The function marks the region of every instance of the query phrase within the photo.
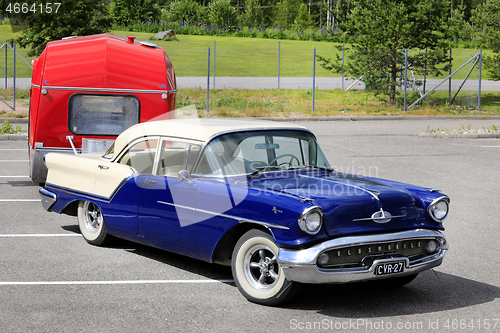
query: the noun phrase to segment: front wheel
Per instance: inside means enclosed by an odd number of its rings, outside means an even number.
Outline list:
[[[98,246],[103,245],[109,240],[109,236],[106,229],[101,211],[97,205],[91,202],[87,201],[80,201],[78,208],[78,217],[79,227],[82,235],[87,242],[93,245],[97,245]]]
[[[256,303],[266,305],[277,305],[292,297],[297,286],[287,279],[277,261],[279,249],[269,234],[259,230],[250,230],[241,237],[235,246],[232,257],[232,273],[236,284],[241,293],[250,301]]]

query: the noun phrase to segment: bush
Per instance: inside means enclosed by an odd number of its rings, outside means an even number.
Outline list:
[[[168,14],[169,19],[174,22],[180,22],[184,21],[189,22],[205,22],[208,18],[208,14],[205,8],[197,2],[193,0],[180,0],[175,2],[171,5],[170,10]]]
[[[230,4],[230,0],[213,0],[209,6],[209,16],[211,24],[217,27],[221,28],[225,28],[232,31],[236,30],[237,26],[237,16],[236,9]]]

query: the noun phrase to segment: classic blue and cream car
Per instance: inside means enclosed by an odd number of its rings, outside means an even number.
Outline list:
[[[332,169],[312,133],[301,126],[271,122],[204,119],[179,119],[138,124],[124,131],[104,155],[87,154],[73,155],[50,153],[44,158],[49,171],[46,185],[40,191],[44,208],[49,211],[77,216],[81,233],[88,243],[101,246],[113,236],[152,246],[209,262],[231,266],[236,286],[249,301],[274,306],[292,296],[299,283],[338,283],[387,279],[391,285],[403,285],[413,280],[418,273],[440,265],[449,247],[442,232],[449,207],[449,198],[436,190],[385,180],[340,173]]]

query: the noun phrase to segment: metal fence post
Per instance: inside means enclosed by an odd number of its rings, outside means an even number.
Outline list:
[[[425,53],[425,58],[424,69],[423,90],[423,94],[425,94],[426,84],[426,78],[427,64],[428,54],[427,56],[428,50],[428,49],[426,46]]]
[[[207,112],[209,112],[209,100],[210,90],[209,86],[210,76],[210,46],[208,49],[208,57],[207,74]]]
[[[407,100],[407,77],[408,59],[408,49],[405,49],[405,59],[404,78],[404,112],[406,112]]]
[[[280,40],[278,43],[278,92],[280,89]]]
[[[449,81],[449,101],[451,104],[451,95],[452,81],[451,76],[450,76]],[[452,72],[452,50],[450,47],[450,59],[449,63],[450,65],[449,72],[449,76]]]
[[[216,41],[214,41],[214,45],[213,58],[213,87],[215,90],[215,86],[216,70]]]
[[[7,42],[6,40],[4,44],[5,48],[5,82],[4,89],[7,89],[8,82],[8,78],[7,61],[7,56],[8,58],[7,49]]]
[[[13,109],[15,112],[16,100],[16,43],[13,43]]]
[[[314,48],[313,51],[313,79],[312,96],[312,112],[316,111],[315,110],[315,66],[316,60],[315,62],[316,54],[316,48]]]
[[[345,48],[345,42],[343,42],[342,49],[342,91],[344,91],[344,64]]]
[[[479,53],[479,78],[478,95],[478,111],[480,111],[481,107],[481,88],[482,70],[482,50],[480,50]]]

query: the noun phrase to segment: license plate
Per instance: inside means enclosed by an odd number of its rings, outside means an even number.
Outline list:
[[[378,265],[375,270],[375,275],[386,275],[405,272],[404,271],[405,265],[405,261],[400,261],[398,262],[386,263]]]

